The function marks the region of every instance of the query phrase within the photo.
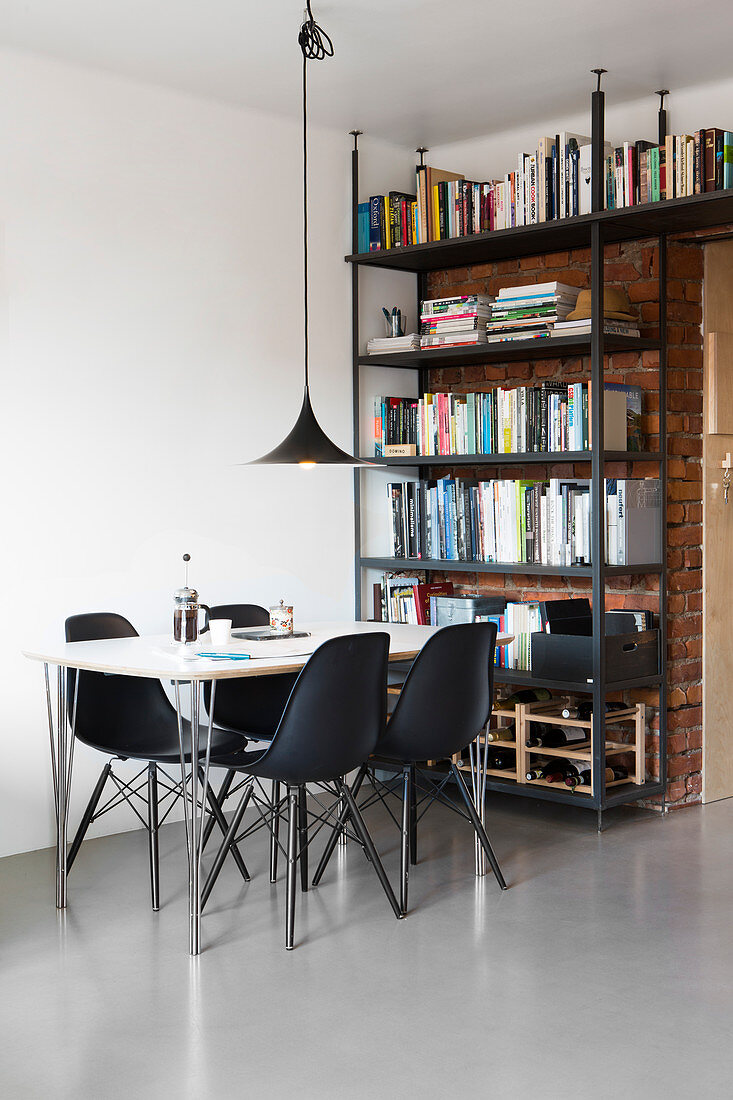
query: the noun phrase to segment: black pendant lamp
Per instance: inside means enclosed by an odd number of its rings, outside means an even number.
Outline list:
[[[303,183],[304,324],[304,371],[305,381],[303,403],[294,427],[280,444],[264,456],[247,464],[297,464],[306,469],[319,464],[358,466],[370,466],[375,464],[357,459],[334,444],[320,426],[313,411],[309,393],[308,326],[308,250],[307,157],[307,88],[306,69],[308,60],[320,60],[334,55],[332,40],[318,25],[312,16],[310,0],[307,0],[307,15],[300,29],[298,40],[302,53]]]

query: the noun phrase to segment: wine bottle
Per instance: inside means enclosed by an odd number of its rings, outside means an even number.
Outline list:
[[[574,765],[572,770],[569,769],[569,774],[564,778],[567,785],[573,788],[578,785],[591,786],[591,772],[590,767],[584,767],[580,765]],[[618,780],[628,778],[628,769],[622,766],[611,766],[605,768],[605,782],[608,783]]]
[[[543,765],[538,765],[530,769],[526,773],[526,780],[530,782],[538,779],[542,779],[548,782],[561,782],[565,777],[568,770],[568,762],[560,760],[549,762]]]
[[[592,716],[593,708],[592,700],[583,700],[576,705],[570,704],[565,705],[561,711],[561,717],[568,719],[575,719],[585,721],[589,721]],[[606,714],[614,711],[630,709],[628,705],[620,702],[606,702],[605,706]]]
[[[519,703],[524,703],[546,701],[552,698],[551,693],[548,689],[542,688],[522,688],[496,703],[499,709],[509,709]]]
[[[487,767],[494,770],[503,770],[514,769],[516,766],[516,758],[514,749],[498,748],[489,752],[487,756]]]
[[[505,741],[515,741],[515,727],[513,723],[509,725],[488,730],[486,734],[486,739],[489,743]]]
[[[574,789],[578,785],[591,786],[591,770],[590,765],[572,764],[568,767],[565,779],[566,785]]]
[[[581,727],[567,727],[546,723],[530,723],[531,733],[526,742],[526,747],[537,747],[560,748],[576,744],[580,744],[588,741],[588,731]]]
[[[629,775],[628,770],[625,766],[617,765],[612,765],[610,769],[605,769],[611,771],[612,773],[613,780],[618,780],[627,779]],[[611,781],[607,776],[605,781],[609,782]]]

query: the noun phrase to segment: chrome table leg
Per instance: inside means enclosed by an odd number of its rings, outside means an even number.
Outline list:
[[[469,747],[473,803],[482,826],[485,827],[485,802],[489,743],[486,735],[488,728],[488,723],[483,732],[483,742],[480,734]],[[478,836],[474,832],[475,860],[475,873],[477,877],[485,876],[489,871],[487,858]]]
[[[49,665],[44,663],[45,682],[56,823],[56,907],[63,910],[67,904],[67,880],[68,868],[67,837],[70,789],[71,785],[78,678],[78,672],[75,680],[75,686],[71,728],[69,729],[67,706],[67,669],[62,666],[57,666],[57,686],[56,719],[55,724],[51,694]]]
[[[203,796],[199,797],[199,778],[198,773],[201,681],[190,680],[191,715],[190,726],[190,811],[186,794],[185,773],[186,766],[180,691],[182,680],[174,683],[183,789],[184,818],[185,822],[189,872],[189,955],[199,955],[201,948],[201,889],[200,874],[204,832],[204,819],[206,803],[204,793],[208,788],[216,681],[212,680],[204,766]]]

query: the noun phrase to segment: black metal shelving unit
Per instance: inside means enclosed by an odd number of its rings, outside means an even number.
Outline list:
[[[528,672],[496,669],[497,683],[543,687],[592,694],[594,715],[599,715],[593,742],[593,769],[600,780],[591,796],[488,777],[486,783],[489,789],[596,809],[600,826],[605,808],[665,794],[667,723],[666,503],[667,483],[666,379],[667,362],[666,236],[733,222],[733,191],[715,192],[615,210],[603,210],[604,94],[599,89],[592,94],[592,214],[391,250],[357,254],[358,133],[353,131],[352,172],[353,216],[352,254],[345,257],[352,267],[352,291],[354,415],[354,454],[360,454],[359,411],[360,368],[367,365],[417,371],[420,395],[424,392],[425,372],[431,369],[586,355],[591,359],[593,451],[386,458],[378,460],[383,467],[414,467],[419,473],[432,467],[591,463],[592,566],[556,567],[525,564],[407,559],[361,556],[361,478],[370,476],[369,470],[355,471],[354,492],[356,618],[361,618],[362,571],[367,568],[584,577],[591,579],[593,614],[593,683],[543,681]],[[426,296],[428,272],[590,246],[592,318],[590,335],[385,355],[362,356],[359,335],[359,269],[380,268],[416,273],[418,302]],[[606,463],[638,461],[657,463],[662,490],[661,522],[662,562],[636,566],[609,566],[604,562],[604,479]],[[608,577],[643,574],[659,576],[659,672],[657,676],[609,682],[605,673],[605,596]],[[604,356],[619,351],[658,352],[659,429],[656,450],[641,453],[604,451]],[[659,335],[657,339],[604,335],[602,320],[605,244],[651,238],[657,238],[659,251]],[[607,789],[604,780],[606,731],[602,704],[609,692],[650,687],[659,689],[659,779]]]

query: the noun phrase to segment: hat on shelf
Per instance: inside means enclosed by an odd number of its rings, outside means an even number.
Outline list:
[[[604,317],[622,320],[633,321],[637,319],[631,311],[631,307],[628,296],[625,290],[619,287],[607,286],[604,289]],[[581,290],[578,295],[575,308],[565,319],[569,320],[579,320],[591,317],[591,290]]]

